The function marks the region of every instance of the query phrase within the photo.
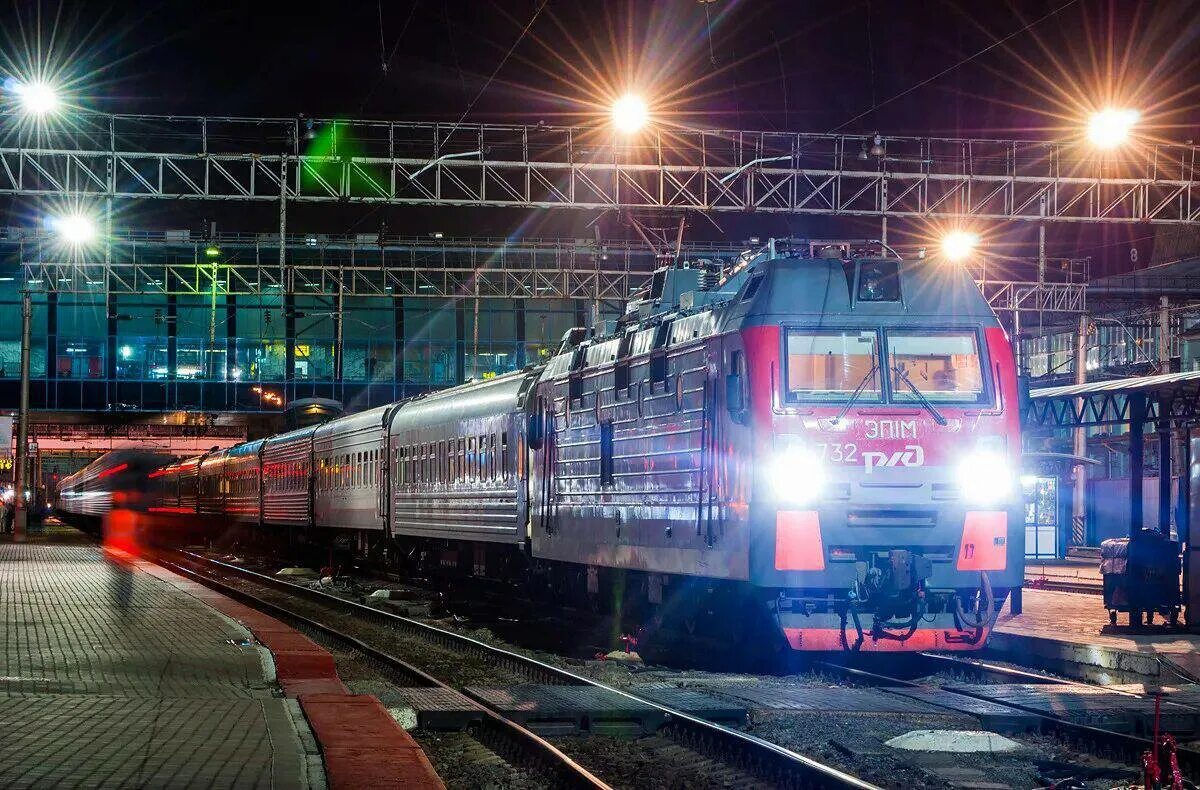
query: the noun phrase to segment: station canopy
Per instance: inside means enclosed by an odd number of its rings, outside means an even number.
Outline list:
[[[1170,419],[1177,427],[1200,423],[1200,371],[1125,378],[1031,390],[1023,421],[1026,429],[1035,431],[1067,428],[1127,425],[1134,419],[1144,422],[1156,422],[1161,418]]]

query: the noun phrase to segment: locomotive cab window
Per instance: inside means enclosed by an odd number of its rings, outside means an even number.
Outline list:
[[[901,300],[899,272],[899,265],[897,261],[889,260],[871,260],[859,262],[858,270],[857,302],[897,302]]]
[[[891,380],[892,399],[897,402],[911,402],[925,399],[931,402],[962,403],[979,403],[986,399],[982,365],[975,332],[964,330],[960,331],[889,332],[887,336],[889,376]]]
[[[753,276],[747,281],[739,298],[740,301],[747,301],[753,298],[759,289],[766,275],[760,273]]]
[[[788,399],[794,401],[844,401],[857,392],[857,402],[878,402],[881,398],[877,333],[872,330],[837,330],[815,331],[792,329],[786,335],[786,367],[785,376]]]

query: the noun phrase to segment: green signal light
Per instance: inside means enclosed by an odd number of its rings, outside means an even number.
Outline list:
[[[208,246],[205,250],[205,255],[210,258],[215,258],[220,256],[221,252],[220,248],[216,246]]]

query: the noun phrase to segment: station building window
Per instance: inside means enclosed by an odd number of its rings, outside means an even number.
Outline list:
[[[57,314],[57,337],[55,358],[56,374],[59,379],[102,379],[106,376],[105,361],[107,338],[107,309],[103,295],[79,294],[64,294],[59,298]]]
[[[118,379],[138,381],[167,378],[168,351],[168,326],[166,318],[166,296],[136,295],[112,299],[111,309],[116,316],[116,354],[115,371]]]
[[[236,365],[227,366],[227,346],[228,313],[223,295],[218,294],[215,299],[211,295],[181,296],[177,299],[176,315],[177,355],[175,376],[181,380],[199,379],[218,382],[241,374]]]
[[[456,346],[458,342],[456,323],[456,306],[454,300],[437,299],[405,298],[403,302],[405,334],[403,345],[403,382],[441,387],[457,383],[457,370]]]
[[[350,297],[343,299],[343,360],[342,375],[344,380],[359,382],[393,382],[396,378],[395,353],[395,327],[396,321],[394,301],[387,297]]]
[[[0,378],[20,379],[20,368],[22,319],[22,307],[19,292],[14,288],[0,295]],[[47,301],[44,294],[33,294],[32,298],[30,368],[32,378],[45,378],[47,369]]]
[[[335,366],[335,333],[333,316],[336,310],[336,302],[333,296],[315,296],[309,297],[297,296],[294,301],[295,307],[295,339],[293,345],[294,352],[295,378],[299,380],[330,382],[334,380]]]
[[[266,297],[257,299],[239,298],[236,309],[237,344],[236,349],[236,367],[240,369],[242,381],[279,382],[284,380],[286,364],[286,326],[282,308],[282,299]]]
[[[517,339],[517,312],[512,299],[478,299],[478,310],[474,299],[463,304],[466,311],[464,338],[464,375],[466,379],[483,380],[512,371],[524,366],[525,348]]]
[[[527,364],[538,364],[546,362],[556,353],[562,337],[568,330],[577,325],[575,301],[559,299],[534,299],[526,302],[524,321],[524,330],[525,358]]]

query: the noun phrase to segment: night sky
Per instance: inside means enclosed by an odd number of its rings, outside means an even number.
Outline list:
[[[36,3],[17,1],[0,17],[6,73],[27,71],[40,29],[42,60],[67,71],[75,101],[104,111],[289,117],[293,115],[593,124],[608,98],[632,86],[647,94],[657,115],[693,127],[1037,138],[1069,137],[1089,111],[1110,102],[1142,109],[1149,139],[1183,141],[1197,138],[1200,2],[1065,0],[1055,2],[738,0],[585,1],[569,0],[401,0],[330,3]],[[506,234],[527,219],[521,211],[389,209],[366,216],[326,210],[301,219],[310,230],[375,230],[381,221],[398,230],[437,226],[449,233]],[[849,223],[801,217],[717,217],[722,230],[693,219],[690,232],[698,238],[872,232]],[[1087,226],[1052,231],[1054,253],[1102,255],[1109,245],[1154,233],[1148,228],[1105,230]],[[526,222],[527,234],[581,236],[594,215],[563,211]],[[226,222],[266,231],[271,221],[250,211]],[[171,225],[171,207],[154,207],[139,222]],[[1008,243],[1028,243],[1032,229],[1022,226],[1004,235]],[[626,233],[615,220],[606,220],[605,235]]]

